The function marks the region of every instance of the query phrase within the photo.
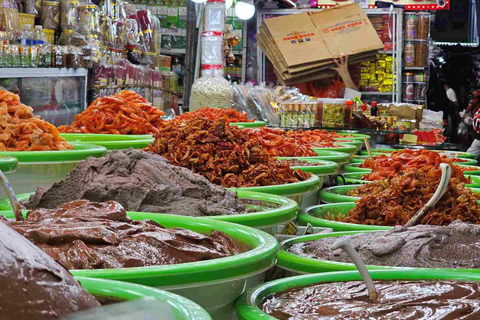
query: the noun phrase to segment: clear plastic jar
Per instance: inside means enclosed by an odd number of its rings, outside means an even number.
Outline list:
[[[407,67],[414,67],[415,65],[415,48],[413,42],[409,42],[411,41],[405,43],[404,54],[404,65]]]
[[[91,35],[100,34],[100,27],[99,10],[96,5],[87,5],[78,7],[77,30],[80,34],[87,35]]]
[[[54,1],[43,1],[42,4],[42,13],[41,18],[43,29],[54,30],[58,30],[60,27],[60,2]]]
[[[346,100],[342,99],[319,99],[322,104],[321,106],[322,110],[322,126],[327,128],[342,127],[346,126],[346,118],[348,121],[348,116],[347,109],[345,104]]]

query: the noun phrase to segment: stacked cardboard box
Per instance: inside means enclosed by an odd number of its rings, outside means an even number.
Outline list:
[[[266,19],[260,28],[260,32],[257,36],[257,42],[273,65],[278,79],[285,85],[291,85],[301,82],[311,81],[329,77],[335,74],[330,69],[335,66],[333,59],[337,58],[344,54],[349,54],[349,65],[373,59],[379,49],[383,49],[383,44],[363,10],[358,4],[349,4],[343,6],[339,6],[312,14],[302,13]]]

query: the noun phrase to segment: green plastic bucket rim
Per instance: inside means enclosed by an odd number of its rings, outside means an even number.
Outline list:
[[[107,151],[106,147],[76,142],[71,142],[74,148],[73,150],[45,151],[10,151],[0,152],[0,155],[7,155],[15,157],[18,159],[19,164],[27,162],[54,162],[77,161],[84,160],[91,156],[99,157],[105,155]]]
[[[308,193],[308,192],[317,190],[321,187],[320,185],[321,181],[319,177],[313,174],[311,177],[304,181],[299,182],[280,185],[262,186],[251,187],[231,188],[228,189],[234,191],[240,190],[260,192],[277,195],[290,196]]]
[[[266,123],[265,121],[261,121],[257,120],[253,122],[231,122],[230,125],[235,126],[241,126],[244,128],[254,128],[263,127],[267,124]]]
[[[197,304],[190,300],[179,295],[166,291],[142,285],[131,283],[112,280],[101,279],[81,277],[75,277],[88,292],[96,296],[114,298],[127,301],[140,299],[148,297],[153,298],[159,301],[167,302],[172,307],[172,311],[177,319],[192,320],[211,320],[211,318],[207,311]]]
[[[238,189],[237,194],[240,198],[244,199],[259,200],[282,205],[279,208],[269,209],[261,211],[234,215],[214,216],[206,216],[202,218],[228,222],[240,224],[246,226],[258,228],[272,226],[295,219],[298,211],[298,206],[297,202],[291,199],[281,196],[250,191]],[[0,211],[11,211],[12,209],[8,198],[0,199]],[[20,201],[28,200],[33,193],[18,194],[16,198]],[[127,213],[134,212],[136,211],[127,211]],[[159,213],[150,213],[153,214],[161,214]]]
[[[462,158],[475,159],[475,155],[471,154],[472,153],[458,151],[448,150],[430,150],[426,149],[429,151],[432,151],[445,154],[449,156],[450,157]],[[373,155],[378,155],[391,153],[397,151],[404,150],[402,149],[395,149],[381,148],[371,149]],[[361,155],[368,155],[368,151],[363,150],[360,154]],[[414,151],[417,149],[413,149]]]
[[[339,142],[340,143],[335,143],[335,145],[339,145],[339,147],[335,147],[315,148],[310,148],[316,152],[319,151],[335,151],[344,152],[350,154],[354,154],[357,150],[357,146],[351,144]]]
[[[361,199],[360,197],[356,197],[348,196],[335,191],[342,190],[349,190],[364,185],[362,184],[355,184],[353,185],[344,185],[325,188],[322,189],[319,194],[319,199],[327,204],[331,203],[348,202],[355,202]],[[469,187],[472,191],[478,193],[480,192],[480,188],[473,187]]]
[[[102,141],[106,142],[115,141],[142,140],[146,140],[154,138],[152,134],[138,135],[116,134],[96,134],[74,133],[61,133],[60,136],[64,137],[67,141],[86,142],[98,141],[98,142]],[[95,143],[90,143],[93,144]]]
[[[292,166],[291,168],[296,170],[299,169],[303,171],[309,172],[314,174],[318,176],[325,176],[332,175],[338,173],[339,165],[335,162],[326,160],[318,159],[314,159],[311,157],[278,157],[275,159],[282,160],[288,160],[295,159],[308,162],[317,163],[321,163],[323,166]]]
[[[452,162],[453,164],[463,166],[474,166],[479,163],[477,161],[477,160],[465,158],[460,158],[467,161],[465,162]],[[364,163],[365,159],[368,159],[368,157],[364,158],[360,158],[360,159],[354,155],[351,159],[351,165],[354,166]]]
[[[350,210],[354,208],[357,205],[353,202],[338,202],[336,203],[332,203],[310,206],[299,212],[298,219],[299,224],[305,226],[309,223],[314,227],[330,228],[337,232],[344,229],[350,231],[372,230],[373,231],[384,231],[393,229],[393,227],[387,226],[368,225],[348,223],[321,218],[314,215],[311,213],[319,209],[323,211],[328,209],[333,208],[345,207]]]
[[[274,209],[270,209],[257,212],[234,215],[216,216],[210,216],[204,218],[215,220],[229,222],[251,227],[259,228],[263,228],[277,225],[278,224],[290,221],[295,219],[298,211],[298,205],[296,201],[288,198],[276,195],[238,189],[237,194],[239,198],[246,199],[257,200],[281,204],[281,207]]]
[[[262,284],[248,290],[237,300],[236,307],[238,319],[243,320],[274,320],[275,318],[268,315],[261,310],[260,306],[268,295],[294,288],[303,287],[321,283],[330,282],[361,281],[361,274],[357,271],[347,271],[345,272],[334,272],[310,274],[284,278]],[[413,270],[410,268],[405,268],[398,270],[371,270],[369,272],[373,280],[447,280],[470,281],[480,281],[480,274],[468,272],[437,270],[433,269],[419,270]]]
[[[246,252],[223,258],[186,263],[159,266],[137,267],[114,269],[69,270],[74,276],[117,280],[155,286],[185,286],[192,287],[209,283],[219,283],[248,277],[265,271],[274,265],[276,255],[279,249],[279,243],[274,237],[260,230],[237,224],[205,218],[163,214],[157,214],[138,212],[128,212],[128,216],[134,220],[150,219],[168,228],[183,228],[203,233],[198,229],[205,230],[204,234],[214,230],[219,230],[231,236],[236,240],[251,246],[255,243],[254,248]],[[13,211],[1,211],[0,214],[10,218],[14,217]]]
[[[298,158],[313,159],[317,159],[335,162],[341,165],[349,163],[350,159],[350,154],[343,152],[336,151],[322,150],[316,150],[317,155],[316,156],[304,157],[278,157],[281,158]]]
[[[332,271],[353,271],[357,269],[353,263],[332,261],[323,259],[318,259],[300,256],[287,251],[290,246],[297,243],[314,241],[319,239],[376,232],[386,232],[393,228],[383,230],[366,230],[346,231],[321,234],[306,235],[283,241],[280,245],[280,250],[277,256],[277,265],[282,268],[301,273],[331,272]],[[480,270],[475,268],[429,268],[407,267],[384,266],[374,265],[366,265],[367,269],[372,270],[399,270],[407,268],[410,270],[433,270],[431,269],[455,272],[461,271],[464,272],[476,272],[480,274]]]
[[[18,163],[18,159],[12,156],[4,155],[0,155],[0,171],[7,173],[8,172],[14,171]]]

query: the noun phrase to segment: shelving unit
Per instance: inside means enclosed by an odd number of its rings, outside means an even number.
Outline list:
[[[31,106],[36,114],[55,125],[69,124],[74,119],[75,115],[85,110],[87,98],[87,80],[88,70],[83,68],[76,69],[58,68],[0,68],[0,85],[6,89],[20,95],[22,103]]]
[[[363,91],[361,95],[376,96],[381,97],[392,102],[398,102],[401,98],[402,86],[401,81],[397,80],[401,77],[402,71],[403,33],[403,9],[367,9],[365,11],[367,15],[388,15],[393,19],[392,38],[393,36],[392,43],[393,47],[392,50],[378,50],[379,54],[384,54],[391,55],[394,62],[396,61],[396,63],[392,63],[392,83],[393,81],[392,91],[385,92],[371,91]],[[295,14],[305,12],[317,12],[322,9],[286,9],[280,10],[277,9],[273,10],[262,10],[257,15],[257,33],[260,32],[258,28],[263,24],[264,19],[277,16],[284,15]],[[257,68],[258,82],[261,83],[266,81],[266,73],[265,71],[267,60],[261,49],[257,45]],[[397,32],[397,30],[402,30],[402,32]]]

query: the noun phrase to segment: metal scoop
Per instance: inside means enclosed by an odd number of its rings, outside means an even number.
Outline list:
[[[442,173],[441,180],[434,194],[433,195],[423,208],[418,211],[405,225],[405,227],[410,227],[415,225],[419,223],[423,218],[428,210],[436,205],[438,201],[442,198],[446,191],[450,180],[451,174],[451,166],[445,163],[441,163],[440,166]]]
[[[2,171],[0,169],[0,183],[5,191],[8,197],[12,207],[15,215],[16,221],[24,221],[24,219],[17,199],[14,191],[11,185],[6,177]]]
[[[330,250],[334,251],[340,248],[346,252],[354,263],[366,285],[369,295],[370,300],[374,303],[377,301],[378,296],[374,286],[373,281],[366,268],[365,264],[360,256],[356,250],[347,242],[343,240],[337,240],[330,248]]]

